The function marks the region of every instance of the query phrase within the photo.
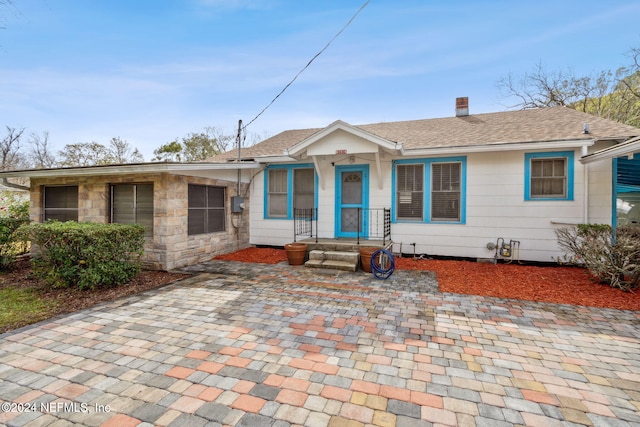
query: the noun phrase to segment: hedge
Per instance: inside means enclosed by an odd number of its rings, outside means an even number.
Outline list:
[[[141,270],[141,258],[144,252],[144,227],[140,225],[108,224],[65,222],[36,223],[23,226],[20,230],[24,238],[38,248],[32,262],[34,275],[49,285],[59,287],[76,286],[81,289],[93,289],[97,286],[115,286],[129,282]]]
[[[29,223],[29,219],[8,217],[0,217],[0,269],[6,269],[12,265],[16,259],[17,256],[26,253],[28,250],[28,244],[25,242],[20,240],[16,233],[20,226]]]

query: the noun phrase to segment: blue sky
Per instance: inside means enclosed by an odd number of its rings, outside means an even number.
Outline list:
[[[139,149],[149,161],[155,147],[213,125],[232,135],[240,118],[247,124],[351,18],[366,0],[13,0],[13,6],[0,6],[0,125],[27,129],[27,133],[49,131],[51,148],[57,150],[69,143],[97,141],[104,144],[117,135]],[[626,54],[632,47],[640,47],[640,1],[482,1],[372,0],[346,30],[247,131],[254,135],[271,135],[289,129],[325,126],[338,119],[354,124],[453,116],[456,96],[469,96],[471,113],[503,111],[511,104],[499,92],[496,81],[510,73],[518,78],[541,62],[548,70],[571,69],[577,74],[589,74],[629,64]]]

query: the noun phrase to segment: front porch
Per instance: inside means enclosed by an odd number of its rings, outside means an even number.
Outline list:
[[[392,243],[391,240],[373,239],[344,239],[308,237],[300,240],[298,242],[307,244],[308,251],[318,250],[323,251],[350,252],[358,252],[361,247],[374,247],[383,248]]]
[[[386,208],[375,209],[358,207],[349,210],[343,218],[341,231],[346,231],[356,237],[342,237],[345,233],[336,231],[336,237],[319,237],[318,228],[318,215],[317,208],[309,209],[294,209],[294,242],[306,243],[309,260],[305,263],[306,267],[335,269],[351,271],[357,271],[360,265],[360,249],[365,247],[384,248],[391,244],[390,216],[390,209]]]
[[[359,246],[378,246],[383,247],[391,242],[391,208],[363,208],[357,207],[345,212],[340,233],[336,231],[334,237],[320,237],[318,230],[318,208],[304,209],[294,209],[294,242],[300,242],[316,244],[323,242],[327,245],[331,244],[357,251]],[[353,236],[343,237],[338,235],[343,233],[347,232]]]

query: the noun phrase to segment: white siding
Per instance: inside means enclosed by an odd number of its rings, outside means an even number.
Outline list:
[[[606,161],[588,165],[589,197],[586,211],[584,190],[585,166],[579,163],[580,151],[576,149],[574,163],[574,199],[570,201],[526,201],[524,193],[524,151],[467,154],[466,224],[435,224],[398,222],[392,224],[391,228],[394,250],[398,250],[401,242],[403,251],[411,253],[415,242],[417,253],[425,253],[430,255],[481,258],[492,258],[495,252],[486,248],[487,243],[495,243],[500,236],[507,241],[511,239],[520,241],[520,257],[524,260],[549,262],[562,254],[558,249],[554,230],[565,225],[586,222],[611,223],[611,163]],[[264,178],[262,172],[252,180],[251,197],[251,244],[283,245],[293,240],[293,220],[264,219]],[[334,238],[335,192],[335,169],[331,164],[341,165],[349,164],[348,156],[326,156],[320,159],[324,188],[318,185],[319,229],[320,237]],[[379,186],[376,163],[372,155],[358,154],[354,164],[369,164],[369,204],[371,208],[391,207],[392,193],[392,158],[388,155],[382,157],[382,190]],[[428,189],[424,189],[427,198]]]

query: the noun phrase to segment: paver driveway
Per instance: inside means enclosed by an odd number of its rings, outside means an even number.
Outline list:
[[[0,336],[0,422],[9,425],[164,425],[179,426],[226,425],[249,426],[407,426],[460,425],[467,426],[640,425],[640,313],[437,293],[434,277],[427,273],[398,271],[386,282],[362,273],[331,274],[283,265],[271,266],[214,261],[191,269],[209,272],[153,291]]]

